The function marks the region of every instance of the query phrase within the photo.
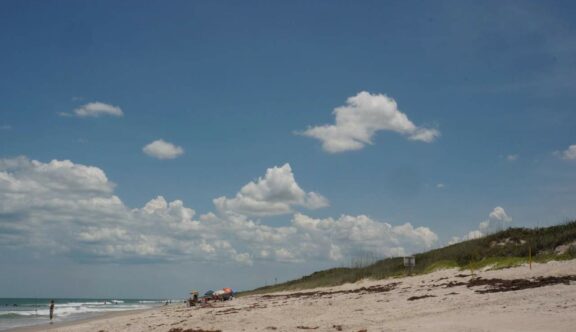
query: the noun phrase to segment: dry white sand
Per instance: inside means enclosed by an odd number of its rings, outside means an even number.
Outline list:
[[[410,331],[576,331],[576,260],[543,264],[534,264],[531,270],[526,266],[494,271],[480,271],[471,276],[469,271],[445,270],[425,275],[376,281],[367,280],[335,287],[301,291],[309,294],[291,295],[298,292],[274,293],[272,297],[250,296],[216,304],[212,307],[190,308],[180,305],[124,315],[90,320],[64,326],[36,327],[27,331],[75,332],[122,331],[185,331],[189,332],[203,330],[242,331]],[[502,284],[507,291],[499,292],[479,293],[485,290],[494,289],[499,284],[471,286],[469,282],[474,278],[507,280],[558,277],[573,276],[572,281],[559,282],[550,278],[552,285],[516,290],[508,289],[523,282]],[[429,296],[409,301],[410,297]]]

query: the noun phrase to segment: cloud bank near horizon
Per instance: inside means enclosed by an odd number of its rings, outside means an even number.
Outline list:
[[[323,149],[330,153],[338,153],[362,149],[367,145],[372,143],[374,135],[379,131],[390,131],[398,133],[411,140],[429,143],[434,141],[441,135],[437,129],[418,127],[409,119],[407,115],[399,110],[395,100],[383,94],[373,94],[363,91],[356,95],[348,98],[345,105],[334,109],[335,123],[331,125],[323,125],[309,128],[299,134],[317,139],[322,142]]]
[[[196,217],[196,211],[188,207],[180,200],[168,201],[161,196],[152,199],[141,208],[129,209],[114,192],[115,184],[108,179],[104,171],[96,167],[56,160],[45,163],[23,157],[0,160],[0,247],[19,251],[26,249],[45,254],[68,256],[78,261],[93,262],[119,262],[216,261],[250,265],[257,261],[300,262],[312,260],[327,261],[340,261],[358,254],[372,253],[382,256],[395,256],[430,248],[437,240],[436,234],[427,227],[413,227],[410,223],[394,226],[363,215],[354,216],[343,215],[338,218],[313,218],[299,212],[292,215],[291,222],[286,226],[269,226],[253,220],[237,209],[232,213],[207,213]],[[244,196],[236,196],[231,200],[240,206],[245,196],[274,205],[280,201],[284,206],[275,212],[292,210],[294,206],[312,208],[319,207],[325,203],[302,190],[295,181],[289,164],[268,169],[264,177],[241,188]],[[247,212],[271,211],[255,209]]]

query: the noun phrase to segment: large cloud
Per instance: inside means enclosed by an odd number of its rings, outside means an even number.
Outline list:
[[[277,227],[264,225],[238,213],[204,214],[195,219],[195,211],[179,200],[169,202],[162,196],[156,197],[140,208],[130,209],[114,193],[114,186],[100,168],[76,164],[70,161],[53,161],[45,163],[22,157],[0,160],[0,249],[32,250],[38,253],[65,255],[87,262],[151,262],[184,260],[234,262],[241,264],[250,264],[255,261],[271,261],[294,262],[309,260],[340,261],[358,254],[397,255],[428,248],[438,239],[430,229],[407,224],[396,226],[376,221],[365,216],[343,216],[337,219],[316,219],[297,213],[289,225]],[[288,165],[270,169],[268,175],[248,188],[251,195],[306,205],[310,196],[292,186],[291,190],[272,190],[283,177],[275,178],[275,173],[292,175]]]
[[[69,254],[77,259],[103,261],[150,261],[187,259],[192,260],[227,260],[247,262],[247,254],[237,252],[224,236],[219,237],[220,229],[226,229],[222,224],[205,225],[193,218],[195,212],[178,200],[169,203],[161,196],[150,201],[143,208],[129,209],[113,192],[114,186],[100,168],[75,164],[70,161],[53,161],[46,163],[20,158],[0,160],[0,245],[9,248],[29,247],[41,251]],[[206,244],[210,239],[213,250],[206,250]]]
[[[317,219],[297,212],[288,226],[274,227],[260,224],[238,215],[227,216],[223,219],[213,214],[204,215],[200,219],[217,224],[224,224],[237,240],[236,244],[244,251],[251,253],[252,260],[270,260],[288,262],[295,262],[307,260],[336,261],[343,261],[355,257],[360,257],[370,254],[379,257],[403,255],[429,248],[438,240],[436,234],[426,227],[414,227],[408,223],[398,226],[376,221],[364,215],[354,216],[344,215],[337,219],[329,218]]]
[[[426,248],[430,248],[437,240],[437,235],[428,228],[424,227],[415,228],[409,223],[397,226],[386,223],[376,221],[364,215],[354,216],[344,215],[337,219],[330,218],[322,219],[316,219],[300,214],[295,214],[292,224],[304,237],[314,239],[308,243],[309,248],[303,248],[304,250],[336,260],[340,260],[345,256],[356,256],[365,253],[373,253],[379,256],[393,256],[402,255]]]
[[[72,114],[65,113],[61,113],[61,115],[73,115],[79,117],[98,117],[106,115],[119,117],[123,116],[123,112],[120,107],[100,102],[92,102],[83,105],[75,109]]]
[[[561,157],[566,160],[576,160],[576,144],[572,145],[570,145],[565,151],[561,152]]]
[[[470,231],[470,232],[462,237],[453,237],[450,244],[466,240],[480,238],[489,234],[499,231],[503,230],[511,223],[512,219],[502,207],[496,206],[490,213],[488,219],[483,221],[479,223],[478,229]]]
[[[381,94],[372,94],[364,91],[347,99],[347,104],[334,109],[335,125],[324,125],[310,128],[303,132],[303,135],[316,138],[322,141],[323,147],[327,152],[334,153],[361,149],[367,144],[372,144],[372,139],[376,132],[383,130],[396,132],[405,136],[412,140],[427,142],[433,142],[440,134],[439,130],[419,127],[409,120],[407,116],[398,109],[397,104],[393,99]]]
[[[280,167],[275,167],[267,169],[265,176],[247,184],[238,192],[234,198],[219,197],[213,200],[214,204],[218,210],[223,213],[233,213],[250,216],[265,216],[286,214],[293,212],[293,208],[297,206],[313,209],[321,208],[329,205],[328,200],[318,193],[312,192],[305,193],[296,182],[290,164],[285,164]]]
[[[113,195],[114,184],[110,182],[103,171],[96,167],[75,164],[69,161],[60,161],[54,160],[48,163],[43,163],[22,157],[17,158],[0,160],[0,244],[15,244],[19,245],[21,240],[32,246],[39,245],[55,250],[60,250],[65,242],[60,241],[61,237],[68,226],[80,227],[92,223],[96,220],[105,222],[111,219],[116,219],[117,214],[125,210],[119,198]]]
[[[155,158],[160,159],[173,159],[178,157],[184,153],[184,149],[169,142],[160,139],[150,143],[143,147],[143,152],[148,155]]]

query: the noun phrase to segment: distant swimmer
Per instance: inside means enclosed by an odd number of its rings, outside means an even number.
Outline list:
[[[55,305],[54,304],[54,300],[51,300],[49,309],[49,313],[51,324],[54,316],[54,309]]]

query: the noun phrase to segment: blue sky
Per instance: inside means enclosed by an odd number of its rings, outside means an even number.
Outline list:
[[[524,1],[407,1],[247,1],[98,2],[76,1],[3,1],[0,5],[0,175],[0,246],[3,252],[0,264],[12,273],[0,275],[0,293],[10,296],[184,296],[187,288],[256,287],[277,278],[284,280],[325,267],[345,265],[351,257],[373,253],[379,256],[413,253],[493,231],[502,226],[545,226],[571,219],[576,215],[576,112],[574,108],[576,83],[576,6],[567,1],[536,2]],[[151,291],[159,278],[170,280],[167,286]],[[340,125],[336,125],[337,109],[343,110]]]

